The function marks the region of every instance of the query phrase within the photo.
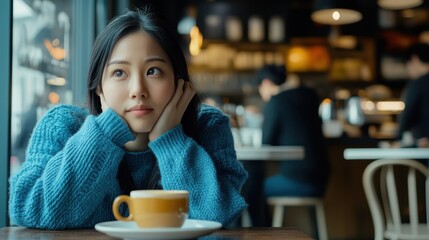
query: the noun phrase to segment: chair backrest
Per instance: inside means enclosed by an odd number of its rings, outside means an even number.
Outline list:
[[[429,227],[427,224],[429,217],[429,213],[427,208],[429,205],[429,169],[424,165],[418,161],[407,159],[381,159],[371,162],[365,169],[363,175],[363,186],[373,220],[375,239],[384,239],[386,229],[392,230],[398,235],[402,234],[404,224],[408,224],[407,231],[412,235],[417,235],[420,222],[424,222]],[[425,221],[421,220],[423,216],[419,216],[419,207],[425,209]],[[401,210],[405,210],[407,217],[401,216]],[[380,176],[378,189],[377,185],[378,181],[374,176]]]

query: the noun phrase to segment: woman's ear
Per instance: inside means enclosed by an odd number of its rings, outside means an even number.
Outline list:
[[[100,99],[100,103],[101,105],[102,111],[105,111],[108,107],[108,106],[105,99],[104,95],[101,89],[101,88],[98,87],[96,90],[96,94],[98,95]]]

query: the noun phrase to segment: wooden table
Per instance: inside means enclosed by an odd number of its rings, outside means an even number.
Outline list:
[[[237,160],[281,160],[289,160],[304,159],[304,148],[301,146],[262,146],[258,147],[236,147]]]
[[[348,160],[352,160],[373,159],[371,160],[380,159],[429,159],[429,148],[346,148],[344,151],[344,159]]]
[[[291,240],[308,240],[312,238],[293,228],[239,228],[231,230],[220,230],[208,235],[198,238],[200,240],[278,240],[282,240],[286,239]],[[0,239],[3,240],[28,239],[54,239],[69,240],[80,239],[103,240],[111,240],[116,239],[109,236],[94,229],[80,229],[70,230],[54,231],[30,229],[22,227],[6,227],[0,229]]]

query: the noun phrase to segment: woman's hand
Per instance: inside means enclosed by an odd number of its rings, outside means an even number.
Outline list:
[[[139,134],[135,134],[135,140],[131,141],[128,142],[124,144],[124,149],[130,152],[140,152],[146,150],[149,142],[147,133],[137,133]]]
[[[157,138],[164,133],[180,124],[183,115],[188,105],[192,99],[196,92],[196,91],[189,82],[185,82],[183,79],[179,79],[177,85],[176,91],[168,104],[167,104],[158,120],[155,124],[150,133],[149,136],[150,141],[154,141]]]

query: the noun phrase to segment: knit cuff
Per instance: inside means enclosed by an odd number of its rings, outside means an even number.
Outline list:
[[[106,136],[111,139],[111,141],[117,145],[122,147],[126,142],[131,141],[135,138],[132,133],[125,121],[115,112],[109,108],[98,116],[96,117],[96,121],[105,135]]]
[[[168,131],[164,134],[159,137],[154,141],[149,143],[149,146],[158,158],[162,158],[164,156],[172,156],[176,155],[182,151],[186,141],[187,137],[183,129],[182,125],[178,125],[178,126]]]

